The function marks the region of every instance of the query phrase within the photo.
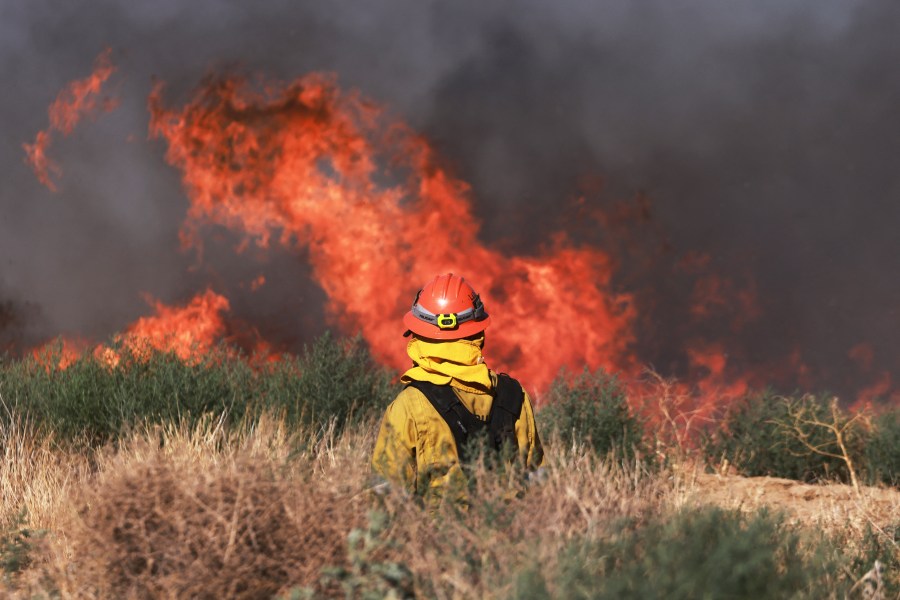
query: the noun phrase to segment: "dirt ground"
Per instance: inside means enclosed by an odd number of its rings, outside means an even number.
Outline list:
[[[900,524],[900,490],[888,488],[862,487],[858,495],[850,485],[830,484],[806,484],[792,480],[770,477],[745,477],[694,472],[684,475],[683,488],[685,502],[689,504],[715,504],[723,507],[753,510],[766,506],[774,510],[785,512],[790,520],[807,524],[829,526],[866,522],[878,527]]]

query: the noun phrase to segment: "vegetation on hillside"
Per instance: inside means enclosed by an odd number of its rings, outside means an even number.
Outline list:
[[[527,479],[515,468],[500,472],[487,461],[473,466],[469,510],[446,505],[435,515],[398,490],[372,490],[368,463],[380,414],[398,389],[358,341],[323,337],[295,358],[259,363],[224,347],[195,363],[156,351],[124,352],[115,366],[91,354],[62,370],[44,356],[0,363],[0,492],[0,592],[12,597],[459,598],[806,598],[843,597],[878,560],[889,598],[900,593],[900,507],[885,511],[862,489],[854,505],[805,520],[742,506],[707,506],[691,477],[692,469],[733,469],[748,475],[772,475],[814,481],[849,481],[851,468],[864,484],[897,485],[900,444],[898,412],[847,414],[822,397],[761,395],[745,398],[705,431],[705,440],[679,464],[660,464],[648,449],[658,447],[656,429],[635,416],[619,381],[603,372],[564,375],[554,384],[537,418],[548,452],[542,477]]]

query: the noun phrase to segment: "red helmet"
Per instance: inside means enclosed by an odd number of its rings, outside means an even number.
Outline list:
[[[417,294],[411,310],[404,317],[403,322],[410,331],[421,337],[444,340],[452,340],[464,338],[484,331],[491,321],[478,295],[463,277],[450,273],[437,276],[423,287]]]

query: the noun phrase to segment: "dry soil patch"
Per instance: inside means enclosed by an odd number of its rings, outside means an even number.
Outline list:
[[[858,495],[851,486],[836,484],[807,484],[792,480],[770,477],[742,477],[734,475],[695,473],[685,482],[686,502],[693,504],[713,504],[727,508],[754,510],[765,507],[786,513],[792,520],[812,524],[838,524],[842,521],[863,519],[879,527],[900,523],[900,490],[888,488],[863,487]]]

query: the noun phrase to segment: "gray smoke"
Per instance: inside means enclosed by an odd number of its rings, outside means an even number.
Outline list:
[[[22,335],[31,338],[74,332],[102,339],[147,311],[140,291],[174,303],[209,285],[231,297],[237,314],[290,347],[320,331],[322,294],[311,282],[302,257],[270,255],[261,267],[254,256],[233,254],[234,237],[223,232],[210,241],[206,263],[193,271],[194,256],[178,251],[177,233],[187,206],[176,172],[164,164],[162,142],[147,140],[146,98],[153,76],[169,83],[168,101],[183,100],[206,74],[229,68],[288,80],[312,70],[335,71],[344,86],[357,88],[427,135],[459,176],[471,183],[483,239],[515,252],[536,252],[554,230],[566,229],[579,241],[618,250],[620,287],[636,294],[640,312],[638,356],[670,375],[686,373],[685,345],[695,339],[723,339],[738,369],[770,369],[775,384],[793,386],[799,381],[779,371],[794,350],[799,350],[818,387],[851,394],[883,369],[900,375],[900,234],[900,80],[895,65],[900,64],[900,5],[890,0],[763,0],[751,3],[693,0],[430,2],[418,0],[241,3],[236,1],[76,2],[6,0],[0,8],[0,71],[6,86],[0,105],[3,122],[0,251],[5,258],[2,278],[10,297],[41,307]],[[64,171],[58,195],[41,188],[23,161],[21,145],[46,126],[46,108],[66,82],[87,75],[94,56],[112,46],[120,108],[80,127],[50,150]],[[740,328],[732,326],[734,313],[701,322],[687,318],[692,284],[676,266],[688,254],[710,255],[709,272],[755,284],[762,315]],[[643,194],[650,202],[640,218],[613,229],[579,221],[567,204],[581,195],[592,205],[609,208]],[[876,358],[869,374],[847,359],[848,349],[861,342],[871,343]],[[262,271],[279,283],[252,297],[239,286]],[[600,176],[603,187],[583,183]]]

